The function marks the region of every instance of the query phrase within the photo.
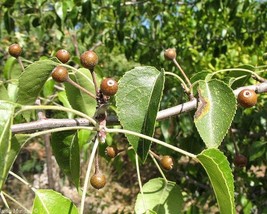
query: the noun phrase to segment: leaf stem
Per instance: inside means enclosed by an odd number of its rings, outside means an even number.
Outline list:
[[[135,153],[136,167],[138,182],[142,198],[143,205],[145,209],[146,210],[147,210],[146,205],[144,198],[144,196],[142,184],[140,172],[139,166],[139,162],[138,159],[139,161],[138,157],[139,158],[137,154],[138,153]]]
[[[82,72],[78,69],[76,69],[76,68],[71,66],[67,64],[60,64],[60,65],[70,69],[71,71],[72,69],[75,73],[79,73],[80,74],[86,79],[90,82],[90,84],[94,85],[93,81],[89,78],[87,77],[89,76],[87,76]]]
[[[4,204],[6,208],[10,209],[9,205],[8,204],[4,195],[4,192],[2,191],[1,190],[0,194]]]
[[[20,56],[19,57],[18,55],[17,60],[23,72],[25,71],[25,69]]]
[[[152,157],[157,159],[159,162],[161,159],[162,158],[151,150],[149,150],[150,155],[152,155]]]
[[[214,72],[210,74],[210,78],[211,78],[215,75],[219,73],[231,71],[243,71],[251,74],[255,76],[256,79],[260,80],[263,78],[261,77],[257,74],[257,73],[253,71],[248,69],[238,68],[231,68],[229,69],[222,69]]]
[[[180,71],[184,77],[186,81],[187,82],[189,87],[191,88],[191,83],[189,79],[184,71],[175,58],[173,60],[174,63]]]
[[[178,79],[181,83],[184,89],[188,92],[190,91],[186,84],[182,78],[176,74],[171,72],[163,72],[167,75],[169,75],[174,77]]]
[[[152,159],[157,167],[159,171],[166,183],[168,182],[168,181],[165,175],[157,161],[153,154],[150,152],[150,155]]]
[[[96,96],[92,93],[77,83],[70,78],[69,77],[66,81],[75,87],[79,89],[85,93],[87,94],[94,99],[96,99]]]
[[[55,110],[69,112],[73,113],[79,116],[88,119],[95,127],[97,124],[97,123],[94,119],[83,113],[79,111],[72,109],[61,106],[46,106],[42,105],[38,106],[32,105],[34,106],[28,105],[29,106],[25,105],[27,106],[22,106],[20,110],[17,112],[16,112],[15,116],[16,116],[22,112],[24,111],[33,110],[41,110],[39,109],[48,110]]]
[[[90,71],[92,78],[94,84],[95,90],[96,95],[98,96],[98,87],[97,82],[96,75],[94,71],[95,70],[90,70]]]
[[[106,128],[106,132],[109,133],[121,133],[133,135],[138,137],[143,138],[158,144],[164,146],[182,154],[190,157],[194,159],[196,159],[197,156],[193,154],[181,149],[174,146],[166,143],[157,139],[148,136],[143,134],[128,130],[120,129],[110,129]]]
[[[73,130],[77,130],[84,129],[92,131],[98,131],[94,128],[96,127],[79,126],[70,126],[72,127],[68,127],[56,128],[47,130],[38,132],[36,133],[28,134],[29,137],[32,138],[43,135],[55,132],[66,131]],[[27,135],[26,133],[25,135]]]
[[[92,167],[94,158],[99,144],[99,142],[98,138],[96,138],[91,154],[88,165],[85,178],[84,183],[82,197],[81,201],[80,214],[83,214],[84,210],[84,208],[86,196],[87,191],[90,178],[90,174]]]
[[[28,213],[30,214],[32,212],[29,210],[19,202],[11,196],[6,193],[2,191],[1,194],[2,194],[7,197],[7,198],[15,203],[22,208]]]
[[[16,174],[11,171],[9,171],[10,176],[11,175],[20,181],[27,186],[33,191],[35,192],[36,190],[36,188],[35,188],[29,183],[21,177],[20,176]]]

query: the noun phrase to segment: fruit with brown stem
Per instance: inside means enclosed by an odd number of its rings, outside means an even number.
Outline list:
[[[164,55],[165,59],[170,60],[172,60],[176,58],[176,50],[174,48],[170,48],[164,51]]]
[[[160,165],[161,163],[162,168],[168,171],[172,169],[173,167],[173,160],[171,156],[165,155],[166,156],[162,156],[160,160]]]
[[[10,55],[16,58],[17,58],[21,55],[22,51],[22,49],[20,45],[15,43],[15,44],[10,45],[8,50]]]

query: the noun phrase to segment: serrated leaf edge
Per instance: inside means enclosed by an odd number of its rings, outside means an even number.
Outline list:
[[[208,148],[218,148],[227,134],[227,131],[226,131],[222,138],[221,142],[216,146],[218,147],[208,146],[207,145],[201,135],[200,136],[203,141],[207,147]],[[234,96],[235,97],[235,95],[231,87],[230,87],[224,82],[220,80],[217,79],[215,80],[222,83],[229,88],[231,92]],[[237,102],[235,98],[235,113],[232,116],[231,120],[232,122],[233,120],[236,114],[237,106]],[[213,79],[209,81],[200,80],[203,82],[207,83],[211,81],[214,81],[214,79]],[[228,127],[227,130],[229,130],[230,126],[232,126],[230,122]],[[199,133],[199,129],[196,125],[196,127]],[[199,104],[196,105],[199,106]]]

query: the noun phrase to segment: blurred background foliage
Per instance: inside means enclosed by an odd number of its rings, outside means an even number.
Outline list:
[[[143,0],[122,1],[116,0],[99,0],[95,1],[85,0],[1,0],[0,7],[0,74],[3,81],[14,78],[18,75],[19,67],[12,57],[8,55],[8,47],[13,43],[19,43],[23,48],[22,58],[33,61],[45,56],[49,57],[54,56],[56,51],[61,48],[66,48],[72,55],[70,65],[79,64],[79,54],[86,50],[93,49],[99,54],[100,62],[96,70],[103,76],[112,76],[118,79],[128,70],[138,65],[148,65],[178,73],[173,64],[164,60],[163,51],[170,47],[176,47],[178,60],[190,78],[201,71],[210,72],[221,69],[245,66],[253,69],[266,64],[267,21],[267,1],[261,0],[189,0],[180,1],[154,0],[149,1]],[[236,181],[236,196],[237,208],[240,213],[262,213],[267,212],[266,152],[267,110],[266,95],[260,95],[258,105],[251,109],[243,109],[239,108],[231,129],[231,134],[227,135],[221,148],[232,164],[234,152],[233,140],[237,144],[241,153],[248,157],[249,161],[247,169],[233,169]],[[181,157],[161,147],[155,148],[158,153],[171,154],[180,162],[168,176],[182,187],[188,202],[187,213],[197,213],[215,204],[215,199],[204,171],[200,166],[181,161]],[[196,154],[200,152],[204,147],[193,123],[193,112],[180,115],[157,123],[156,134],[158,138]],[[167,76],[161,108],[166,108],[186,101],[186,97],[179,83],[173,79]],[[245,82],[239,82],[235,87],[256,82],[248,78]],[[225,73],[219,78],[226,79],[230,77],[229,73]],[[122,165],[117,159],[114,163],[117,168]],[[267,76],[266,72],[261,72],[263,77]],[[7,72],[11,68],[12,73]],[[241,74],[236,73],[233,77]]]

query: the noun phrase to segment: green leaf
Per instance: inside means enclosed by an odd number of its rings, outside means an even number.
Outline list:
[[[76,188],[79,188],[80,182],[79,177],[80,179],[80,154],[78,141],[78,137],[75,131],[63,131],[65,132],[60,132],[52,133],[51,139],[51,143],[52,149],[58,164],[63,172],[69,177],[74,184],[75,184]]]
[[[204,151],[196,156],[206,171],[212,184],[219,206],[221,214],[228,214],[235,213],[234,194],[234,181],[233,177],[229,163],[223,153],[217,149],[211,148]]]
[[[34,214],[60,214],[58,213],[67,214],[78,214],[78,210],[77,208],[71,200],[65,197],[61,194],[52,190],[40,189],[35,191],[35,197],[33,205],[32,212]]]
[[[63,106],[68,108],[72,108],[72,106],[70,104],[66,94],[66,91],[61,91],[59,92],[58,93],[58,98],[60,101],[61,103],[62,101]],[[68,118],[72,119],[74,116],[74,114],[70,112],[67,112],[68,116]]]
[[[3,83],[0,83],[0,100],[10,100],[9,95],[8,97],[8,92],[6,88]]]
[[[176,184],[175,182],[171,182],[169,181],[165,182],[165,180],[161,178],[154,178],[156,179],[152,179],[145,184],[144,183],[143,190],[143,197],[141,193],[138,194],[137,199],[135,206],[135,213],[147,213],[145,212],[151,213],[149,210],[153,210],[152,211],[153,214],[154,212],[158,214],[175,214],[180,213],[182,212],[183,204],[183,197],[180,189]]]
[[[72,85],[68,83],[65,83],[66,92],[69,102],[73,108],[86,114],[89,116],[93,116],[95,112],[96,108],[96,100],[91,97],[78,89]],[[82,68],[78,70],[81,71],[74,74],[76,75],[70,75],[70,78],[89,91],[94,93],[95,90],[90,72],[86,69]]]
[[[17,98],[18,86],[17,84],[9,83],[7,87],[8,95],[11,101],[15,102]]]
[[[255,160],[260,157],[266,153],[266,146],[267,142],[265,141],[258,141],[254,142],[250,145],[249,150],[249,160],[250,162]]]
[[[66,2],[56,2],[55,5],[55,10],[57,14],[62,21],[64,21],[67,13],[67,6]]]
[[[7,177],[9,171],[14,162],[17,155],[25,139],[21,140],[18,140],[14,135],[12,138],[11,127],[11,126],[13,122],[13,117],[15,106],[15,104],[11,103],[1,100],[0,103],[0,191],[2,188],[3,184],[4,184]]]
[[[51,73],[54,68],[58,63],[54,62],[50,60],[40,60],[28,66],[25,70],[21,75],[19,79],[19,85],[18,98],[17,102],[23,105],[31,105],[35,103],[35,101],[43,87],[46,81],[49,77]]]
[[[88,143],[90,139],[90,135],[92,135],[92,132],[88,130],[82,130],[84,129],[78,131],[78,133],[79,145],[81,149],[83,145],[88,144]]]
[[[198,131],[201,137],[208,148],[214,147],[217,148],[220,144],[225,136],[231,124],[236,111],[236,99],[234,94],[232,90],[226,84],[221,81],[217,80],[212,80],[208,82],[200,81],[198,89],[199,100],[198,105],[197,111],[195,113],[195,117],[194,121]]]
[[[6,163],[7,162],[9,151],[10,153],[12,143],[11,142],[11,129],[10,129],[12,124],[14,111],[14,104],[1,100],[0,103],[0,177],[0,186],[2,189],[2,186],[5,181],[8,171]]]
[[[43,93],[44,97],[48,97],[54,94],[54,90],[55,82],[53,79],[49,79],[51,80],[46,81],[43,88]]]
[[[14,64],[18,63],[17,62],[17,59],[13,57],[11,57],[7,59],[4,66],[3,71],[5,79],[11,79],[11,73],[14,66]]]
[[[116,100],[118,112],[118,116],[121,123],[124,128],[125,129],[133,131],[144,134],[149,136],[153,136],[156,117],[159,107],[160,100],[161,100],[164,82],[164,77],[163,72],[158,71],[156,68],[148,66],[144,66],[142,67],[137,67],[129,71],[120,79],[119,84],[119,88],[116,96]],[[146,159],[150,146],[151,142],[132,135],[126,135],[130,143],[143,161]]]

